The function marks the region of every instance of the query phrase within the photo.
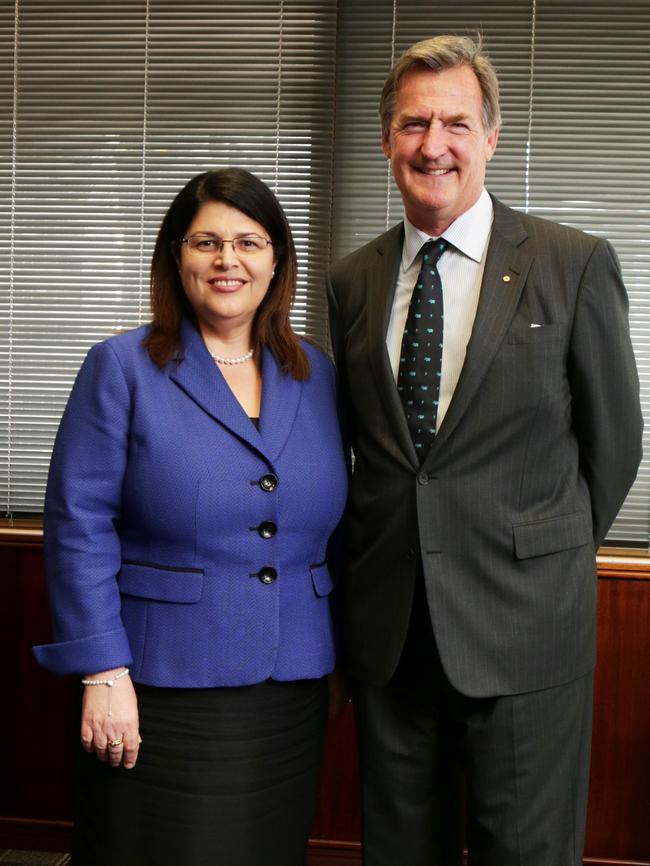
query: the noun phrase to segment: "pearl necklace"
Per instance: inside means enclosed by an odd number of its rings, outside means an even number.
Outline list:
[[[217,364],[234,365],[241,364],[251,359],[254,353],[254,349],[252,347],[247,353],[241,356],[233,358],[228,358],[212,352],[209,353],[213,359]]]

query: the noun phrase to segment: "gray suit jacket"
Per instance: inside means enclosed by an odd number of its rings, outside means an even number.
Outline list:
[[[355,463],[348,510],[344,587],[347,664],[352,675],[380,686],[388,681],[397,666],[409,622],[418,558],[422,557],[429,608],[439,652],[448,677],[457,689],[470,696],[513,694],[568,682],[591,669],[595,660],[596,552],[634,480],[641,454],[641,420],[638,379],[628,330],[627,297],[614,251],[606,241],[554,223],[518,213],[494,200],[495,216],[476,318],[458,387],[431,450],[419,467],[390,366],[385,339],[401,252],[403,228],[400,224],[335,265],[329,284],[333,348],[349,412]]]

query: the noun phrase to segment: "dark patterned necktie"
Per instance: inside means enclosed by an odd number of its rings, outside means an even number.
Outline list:
[[[397,384],[411,434],[416,449],[422,460],[436,433],[437,413],[439,400],[442,362],[443,328],[444,323],[442,286],[437,267],[438,260],[450,244],[444,239],[427,241],[422,248],[422,266],[411,298],[402,341]]]

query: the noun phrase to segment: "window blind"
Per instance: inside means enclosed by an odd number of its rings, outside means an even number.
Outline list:
[[[20,516],[40,512],[52,442],[72,381],[90,344],[148,320],[148,266],[158,225],[173,196],[191,176],[206,169],[238,165],[255,172],[277,192],[293,228],[301,270],[293,320],[297,330],[324,342],[326,338],[323,280],[330,242],[336,0],[264,0],[236,2],[145,0],[124,2],[64,0],[17,0],[0,4],[0,501],[7,515]]]
[[[380,148],[380,127],[377,110],[381,89],[392,60],[413,42],[441,33],[481,34],[499,75],[503,121],[498,147],[488,171],[487,187],[508,205],[609,238],[618,252],[630,298],[631,329],[641,380],[646,424],[645,459],[636,482],[608,537],[612,544],[647,548],[650,535],[650,190],[650,56],[650,7],[645,0],[623,0],[615,5],[603,0],[583,0],[577,5],[560,0],[488,0],[421,3],[398,0],[340,0],[333,250],[335,259],[360,246],[402,218],[402,203]]]
[[[631,323],[646,415],[650,404],[650,372],[648,207],[650,115],[648,94],[650,10],[644,0],[624,0],[613,8],[604,0],[586,0],[572,7],[560,0],[517,0],[425,3],[402,0],[262,0],[252,3],[189,2],[181,7],[167,0],[73,2],[18,0],[0,4],[0,479],[0,505],[12,516],[39,512],[52,439],[73,378],[90,343],[148,319],[147,265],[158,222],[175,191],[192,175],[207,168],[238,163],[256,172],[276,189],[293,225],[300,259],[300,283],[294,319],[297,329],[322,340],[326,333],[322,278],[330,249],[335,259],[370,239],[401,218],[401,202],[381,151],[376,102],[392,59],[415,40],[441,32],[482,32],[502,83],[503,128],[496,155],[489,168],[488,185],[505,203],[609,237],[618,249],[631,302]],[[611,541],[647,547],[650,528],[650,456],[612,531]],[[334,151],[333,94],[336,81],[336,147]]]

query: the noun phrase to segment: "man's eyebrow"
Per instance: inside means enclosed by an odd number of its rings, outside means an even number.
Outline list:
[[[397,123],[402,124],[415,121],[429,123],[432,116],[421,113],[405,113],[397,116],[396,121]]]
[[[453,123],[461,121],[466,122],[471,122],[471,119],[469,115],[461,112],[461,113],[452,114],[448,115],[442,115],[441,119],[445,122],[449,123]]]
[[[407,113],[396,116],[395,122],[400,125],[403,125],[410,122],[421,122],[429,124],[434,114],[416,113]],[[462,122],[471,123],[471,117],[467,113],[459,112],[452,114],[446,114],[442,113],[438,116],[441,121],[447,123],[451,123]]]

